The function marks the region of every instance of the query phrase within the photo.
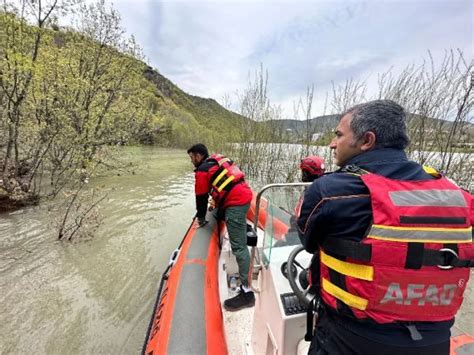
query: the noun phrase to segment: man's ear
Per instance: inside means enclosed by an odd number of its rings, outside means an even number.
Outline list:
[[[363,151],[368,151],[374,148],[376,143],[376,138],[375,133],[371,131],[366,131],[368,132],[365,132],[362,138],[363,138],[363,143],[361,147],[359,148]]]

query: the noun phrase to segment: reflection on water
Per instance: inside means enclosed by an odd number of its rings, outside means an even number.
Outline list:
[[[184,234],[194,213],[193,178],[192,167],[184,151],[149,148],[125,148],[124,153],[138,165],[134,175],[102,177],[90,182],[110,189],[109,198],[102,202],[100,210],[103,217],[103,223],[92,240],[73,244],[56,241],[51,231],[46,208],[42,206],[24,209],[13,213],[0,215],[0,299],[2,306],[0,317],[0,353],[119,353],[130,354],[139,352],[146,332],[161,272],[165,268],[170,254]]]

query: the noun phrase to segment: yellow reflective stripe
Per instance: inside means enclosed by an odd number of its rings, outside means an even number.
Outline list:
[[[217,192],[221,192],[231,181],[235,179],[235,176],[231,176],[227,178],[222,184],[222,185],[219,186],[217,190],[219,191]]]
[[[343,302],[344,303],[349,306],[363,311],[367,308],[368,300],[357,296],[350,293],[340,288],[324,278],[322,278],[322,287],[324,291]]]
[[[223,169],[223,170],[216,178],[212,183],[211,185],[214,186],[216,186],[217,182],[229,171],[227,169]]]
[[[437,240],[431,239],[421,239],[405,238],[401,239],[389,237],[385,237],[373,235],[368,235],[367,237],[372,239],[389,241],[404,242],[408,242],[429,243],[470,243],[473,241],[471,240],[461,240],[451,239],[447,240],[435,239]]]
[[[468,243],[472,242],[472,227],[462,228],[440,228],[418,227],[405,227],[393,226],[373,225],[368,234],[368,238],[391,241],[404,242],[418,242],[449,243]]]
[[[392,230],[396,230],[417,231],[430,231],[451,232],[467,232],[472,231],[472,227],[462,228],[446,228],[424,227],[410,227],[394,226],[390,226],[373,224],[373,227],[383,229]]]
[[[434,177],[439,178],[441,175],[437,170],[429,166],[423,166],[424,171],[428,174]]]
[[[374,271],[372,266],[363,265],[351,263],[339,260],[333,257],[328,255],[321,251],[321,262],[325,265],[334,270],[344,275],[364,280],[371,281],[373,280]]]

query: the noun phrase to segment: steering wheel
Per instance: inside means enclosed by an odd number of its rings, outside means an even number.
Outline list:
[[[304,250],[304,246],[300,245],[293,249],[289,256],[287,261],[286,268],[287,278],[289,282],[291,288],[300,301],[307,307],[314,297],[314,295],[310,294],[311,285],[308,285],[305,289],[301,284],[301,277],[298,277],[298,272],[296,266],[301,269],[300,274],[301,276],[301,271],[305,274],[307,268],[304,268],[296,259],[297,255]],[[297,283],[297,279],[300,281]]]

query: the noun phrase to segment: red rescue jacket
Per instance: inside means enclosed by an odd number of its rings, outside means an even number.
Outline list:
[[[213,154],[207,159],[210,161],[214,161],[217,163],[218,167],[211,177],[210,184],[210,193],[217,206],[218,204],[224,201],[230,191],[238,184],[244,181],[244,174],[233,161],[220,154]]]
[[[472,196],[441,175],[433,180],[404,181],[391,179],[365,171],[359,176],[370,191],[373,221],[364,239],[360,242],[333,239],[323,242],[320,253],[321,296],[328,306],[337,310],[337,299],[347,305],[357,319],[369,318],[378,323],[388,323],[400,321],[440,321],[452,319],[461,305],[465,288],[470,276],[470,267],[474,267],[474,244],[472,240]],[[335,284],[340,284],[342,277],[345,283],[345,290]]]
[[[209,157],[200,165],[195,169],[195,192],[197,199],[197,204],[204,203],[207,207],[207,195],[210,193],[213,198],[217,203],[218,207],[223,208],[234,206],[244,205],[250,203],[252,199],[252,191],[244,179],[244,173],[229,159],[222,155],[214,154]],[[198,199],[199,196],[205,196],[205,198]],[[197,205],[197,210],[201,209]]]

